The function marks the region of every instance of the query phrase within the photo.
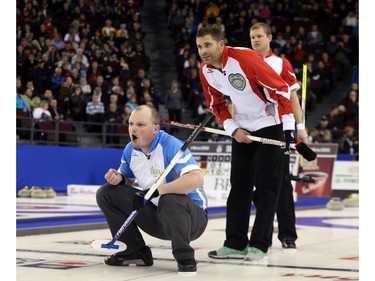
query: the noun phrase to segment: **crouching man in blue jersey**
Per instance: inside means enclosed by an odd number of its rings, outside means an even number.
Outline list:
[[[160,185],[151,198],[149,203],[145,204],[143,198],[147,192],[156,181],[183,145],[181,141],[160,129],[160,116],[157,110],[147,105],[140,105],[132,112],[129,121],[129,132],[131,140],[126,146],[123,152],[119,169],[111,169],[104,175],[108,183],[99,188],[96,195],[97,203],[105,216],[113,237],[131,213],[135,210],[141,210],[118,240],[125,243],[128,247],[125,251],[106,257],[104,261],[107,265],[119,266],[133,264],[145,266],[153,266],[153,258],[150,248],[146,245],[141,233],[140,229],[152,236],[161,239],[171,241],[173,255],[177,262],[179,275],[194,275],[197,269],[194,249],[190,246],[190,242],[200,237],[206,228],[208,220],[207,211],[207,198],[203,188],[203,176],[200,168],[188,148],[165,179],[165,183]],[[133,187],[135,180],[140,189]]]

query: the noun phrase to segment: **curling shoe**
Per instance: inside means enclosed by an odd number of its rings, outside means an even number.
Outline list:
[[[152,253],[149,247],[147,246],[146,246],[134,253],[130,254],[125,254],[125,251],[119,252],[105,258],[104,262],[108,265],[115,266],[127,266],[133,264],[139,266],[152,266],[153,264],[153,260]]]

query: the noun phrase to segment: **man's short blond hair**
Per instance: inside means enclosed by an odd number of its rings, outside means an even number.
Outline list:
[[[149,110],[151,112],[151,116],[153,124],[158,125],[160,125],[160,115],[157,109],[149,105],[145,104],[137,106],[134,110],[135,111]]]
[[[250,32],[257,29],[262,28],[267,36],[271,35],[272,33],[271,28],[268,24],[261,22],[257,23],[254,23],[256,24],[252,25],[249,31]]]

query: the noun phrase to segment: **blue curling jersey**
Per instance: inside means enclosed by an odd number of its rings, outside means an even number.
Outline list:
[[[150,150],[146,156],[139,148],[134,148],[131,142],[126,145],[121,158],[121,164],[117,171],[131,180],[136,180],[140,188],[144,190],[151,188],[153,184],[157,181],[159,177],[181,148],[184,142],[168,134],[162,130],[160,130],[153,140]],[[162,184],[170,182],[188,172],[192,170],[201,170],[189,149],[187,149],[179,160],[168,174]],[[207,197],[202,186],[186,194],[190,197],[203,209],[207,209]],[[158,197],[151,200],[156,206],[158,202]]]

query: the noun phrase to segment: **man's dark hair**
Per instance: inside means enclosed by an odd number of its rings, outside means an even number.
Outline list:
[[[207,35],[211,35],[212,38],[216,41],[224,40],[224,36],[222,32],[218,29],[213,27],[203,27],[199,29],[196,35],[196,38],[202,37]]]

